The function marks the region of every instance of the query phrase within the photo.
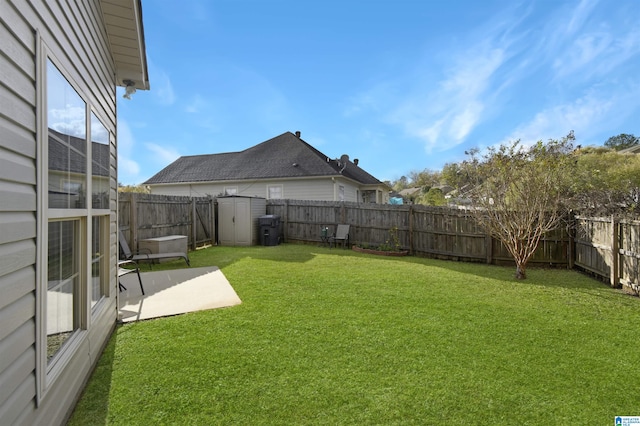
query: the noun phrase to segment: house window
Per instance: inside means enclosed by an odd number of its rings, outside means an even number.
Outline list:
[[[237,195],[237,187],[226,187],[224,191],[224,195],[230,196],[231,195]]]
[[[47,361],[51,361],[80,324],[80,312],[81,254],[79,239],[80,220],[64,220],[50,222],[48,228],[48,251],[47,274],[48,278],[46,298],[47,326]]]
[[[268,194],[267,198],[270,199],[282,199],[283,193],[283,189],[282,185],[277,185],[273,186],[269,186],[268,189]]]
[[[86,197],[87,175],[86,104],[52,62],[47,60],[47,82],[48,172],[48,224],[47,257],[46,328],[47,362],[51,363],[76,331],[80,328],[82,320],[82,286],[86,279],[83,269],[83,238],[86,234],[87,201]]]
[[[45,170],[41,173],[42,187],[48,190],[42,194],[43,211],[41,223],[45,231],[41,246],[43,261],[41,276],[42,282],[42,344],[47,346],[41,350],[42,361],[53,379],[59,370],[58,365],[64,365],[75,351],[78,332],[89,327],[91,313],[100,312],[100,301],[109,293],[110,249],[109,239],[110,219],[111,144],[113,136],[87,103],[51,59],[46,58],[45,95],[46,139],[41,157],[48,159],[40,164]]]
[[[338,200],[340,201],[344,201],[345,199],[345,189],[344,185],[339,185],[338,194]]]
[[[90,128],[91,140],[91,200],[92,216],[91,239],[90,245],[91,251],[91,309],[95,309],[99,301],[107,294],[109,282],[108,278],[109,244],[108,231],[109,227],[110,159],[110,136],[106,127],[92,111]]]
[[[95,216],[92,218],[91,259],[91,288],[90,292],[91,300],[91,308],[94,309],[100,300],[106,295],[109,281],[107,273],[109,269],[108,264],[109,259],[108,232],[108,222],[107,217],[101,216]]]
[[[109,134],[106,128],[93,112],[91,114],[91,155],[92,159],[91,163],[92,183],[92,209],[109,209],[109,189],[110,167],[110,157]]]
[[[54,65],[48,60],[47,65],[47,101],[48,149],[48,196],[49,208],[64,209],[82,209],[87,207],[86,198],[87,147],[86,138],[87,121],[86,116],[86,104]]]

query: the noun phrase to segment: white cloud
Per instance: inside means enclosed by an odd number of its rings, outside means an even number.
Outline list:
[[[557,73],[557,77],[564,77],[568,75],[587,70],[588,74],[592,74],[585,68],[590,64],[603,58],[600,57],[610,49],[612,43],[612,39],[611,35],[605,32],[599,32],[597,33],[590,33],[579,36],[572,44],[570,50],[554,61],[553,67]]]
[[[343,111],[343,116],[348,117],[352,117],[361,113],[365,113],[371,111],[378,112],[386,106],[386,101],[392,92],[390,86],[385,82],[380,82],[363,92],[359,93],[347,100],[347,104]]]
[[[135,161],[128,158],[119,157],[118,163],[119,177],[120,182],[126,185],[131,184],[139,184],[139,177],[140,169],[139,164]]]
[[[168,148],[154,143],[148,142],[144,144],[148,150],[155,154],[155,159],[157,163],[168,165],[181,156],[178,151],[172,148]]]
[[[615,113],[616,107],[622,99],[605,98],[590,94],[582,97],[572,102],[552,106],[537,113],[531,121],[518,127],[500,143],[506,143],[518,139],[525,145],[531,145],[540,140],[557,139],[567,135],[569,131],[578,129],[583,134],[597,133],[597,128],[607,122]],[[581,135],[577,134],[578,140]]]
[[[175,102],[176,98],[171,80],[168,74],[164,71],[154,66],[150,66],[150,75],[152,76],[153,84],[151,94],[156,97],[161,105],[167,106],[171,105]]]
[[[125,120],[118,118],[118,125],[117,141],[118,149],[118,179],[120,183],[127,184],[135,184],[139,183],[140,179],[139,175],[140,171],[140,167],[137,161],[133,159],[132,153],[135,152],[135,140],[128,124]]]
[[[203,111],[203,109],[207,109],[208,103],[201,95],[195,94],[192,98],[189,103],[185,107],[185,111],[189,113],[198,113]]]
[[[604,8],[611,12],[607,4],[600,4],[596,1],[584,0],[577,5],[561,9],[550,18],[544,33],[549,35],[546,41],[547,50],[536,50],[534,58],[554,73],[550,77],[551,86],[540,79],[537,88],[545,96],[539,96],[538,102],[544,102],[539,111],[531,116],[531,120],[518,126],[501,143],[517,139],[529,144],[539,140],[556,139],[564,136],[571,130],[575,130],[578,143],[601,143],[598,138],[610,131],[610,135],[621,133],[618,127],[626,118],[636,115],[640,104],[640,81],[633,71],[633,60],[640,55],[640,30],[634,25],[621,25],[622,21],[614,19],[611,14],[602,14]],[[621,8],[617,13],[626,19],[625,9]],[[635,22],[629,16],[628,21]]]
[[[551,18],[544,32],[550,35],[544,47],[547,55],[540,53],[546,59],[555,73],[555,80],[562,84],[575,85],[580,83],[600,81],[610,79],[612,74],[617,74],[619,68],[635,56],[640,55],[640,29],[635,25],[637,12],[626,10],[623,6],[617,10],[604,3],[600,4],[593,0],[581,0],[577,6],[563,8]],[[631,21],[630,25],[623,24],[625,20]],[[570,19],[567,24],[567,13]],[[620,6],[617,2],[616,9]]]
[[[573,8],[571,16],[569,22],[563,26],[564,30],[563,32],[567,35],[572,35],[579,31],[585,24],[599,0],[581,0],[577,7]],[[562,16],[563,22],[566,22],[566,16]]]
[[[449,150],[465,142],[478,126],[489,117],[495,115],[502,95],[525,75],[532,72],[532,68],[521,54],[530,47],[531,35],[519,30],[519,26],[531,12],[531,8],[525,5],[514,5],[496,16],[492,21],[470,29],[468,37],[463,40],[455,40],[447,45],[437,44],[425,49],[423,61],[419,59],[391,81],[380,82],[361,94],[351,97],[350,102],[343,115],[349,117],[372,112],[380,116],[382,121],[398,127],[411,138],[421,141],[426,152]],[[434,64],[434,58],[444,58],[444,64]],[[412,81],[411,87],[406,87],[406,81]],[[428,69],[424,70],[424,63],[430,64]]]
[[[83,105],[81,106],[66,105],[65,107],[58,109],[51,108],[48,113],[49,127],[61,133],[78,137],[84,138],[86,134],[86,110]]]
[[[180,155],[175,149],[164,147],[156,143],[144,142],[144,148],[140,147],[136,142],[132,133],[129,125],[125,120],[119,119],[117,140],[118,146],[118,179],[121,184],[132,185],[139,184],[150,176],[143,176],[148,171],[143,171],[140,166],[139,161],[142,161],[145,165],[157,164],[163,167],[177,159]]]
[[[391,114],[393,122],[402,126],[407,134],[422,139],[425,144],[425,149],[429,151],[438,146],[450,148],[463,142],[482,119],[487,102],[491,102],[493,95],[487,92],[496,79],[496,73],[507,59],[504,49],[491,46],[490,43],[484,43],[457,55],[456,63],[449,69],[448,77],[441,81],[434,90],[427,89],[409,97]]]

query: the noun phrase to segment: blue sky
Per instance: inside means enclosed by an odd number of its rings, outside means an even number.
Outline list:
[[[138,91],[129,101],[118,96],[119,181],[124,184],[140,184],[180,156],[240,151],[288,131],[301,131],[303,139],[333,159],[344,154],[360,160],[360,166],[380,180],[394,180],[413,171],[441,169],[444,164],[464,160],[466,149],[486,147],[519,139],[525,143],[560,138],[574,129],[577,145],[602,145],[608,138],[625,132],[640,136],[640,0],[541,0],[537,1],[485,0],[342,0],[338,1],[260,0],[143,0],[143,14],[151,91]]]

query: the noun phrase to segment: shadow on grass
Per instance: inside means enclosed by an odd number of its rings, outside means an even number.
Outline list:
[[[551,288],[564,288],[574,290],[578,289],[588,292],[610,291],[611,289],[607,284],[577,270],[531,266],[527,271],[528,278],[524,280],[515,280],[515,265],[511,266],[491,265],[486,263],[436,259],[425,257],[408,256],[400,257],[378,256],[374,254],[360,253],[348,249],[323,247],[316,244],[295,244],[289,243],[276,246],[214,246],[199,250],[190,252],[192,267],[216,266],[222,269],[246,258],[277,262],[286,262],[303,263],[310,262],[319,254],[340,257],[360,257],[372,259],[378,259],[385,262],[400,262],[426,265],[461,274],[490,279],[512,284],[517,283],[529,286],[537,286]],[[154,265],[154,270],[177,269],[184,267],[184,262],[175,261]]]
[[[67,425],[102,425],[107,424],[108,413],[111,394],[111,388],[118,333],[118,326],[116,326],[94,370]]]
[[[338,250],[335,254],[342,254],[352,256],[372,258],[377,257],[381,260],[393,262],[402,262],[414,264],[421,264],[457,273],[495,280],[507,283],[515,283],[530,286],[537,286],[549,288],[563,288],[573,290],[579,290],[593,294],[614,290],[605,282],[577,269],[569,269],[557,267],[529,266],[527,270],[527,278],[523,280],[515,278],[516,269],[515,265],[496,265],[479,262],[460,261],[436,259],[427,257],[410,256],[398,257],[379,256],[372,254]],[[620,291],[621,294],[628,295],[621,291]]]
[[[304,263],[311,260],[316,256],[311,249],[300,249],[304,247],[314,248],[310,245],[288,244],[281,244],[277,246],[212,246],[189,252],[191,267],[205,267],[216,266],[221,269],[234,263],[242,260],[248,258],[273,261]],[[174,261],[153,265],[153,271],[180,269],[186,268],[184,262]]]

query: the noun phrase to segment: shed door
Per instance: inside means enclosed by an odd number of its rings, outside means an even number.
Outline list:
[[[234,199],[229,200],[224,200],[219,202],[218,207],[219,210],[218,215],[218,229],[220,244],[223,245],[235,245],[235,212]]]
[[[251,231],[252,223],[251,216],[250,199],[236,199],[235,212],[235,241],[236,245],[248,246],[251,245]]]

